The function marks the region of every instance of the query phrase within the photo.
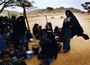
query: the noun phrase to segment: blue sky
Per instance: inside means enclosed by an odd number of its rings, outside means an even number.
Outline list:
[[[68,7],[66,8],[71,7],[72,7],[82,10],[84,10],[82,6],[80,5],[83,3],[87,1],[89,1],[90,3],[90,0],[28,0],[31,1],[35,1],[35,3],[33,5],[36,7],[38,7],[38,9],[46,8],[47,7],[51,7],[55,8],[62,7],[63,6],[64,7]],[[19,11],[22,12],[23,11],[22,8],[16,8],[14,9],[10,8],[6,8],[6,9]]]

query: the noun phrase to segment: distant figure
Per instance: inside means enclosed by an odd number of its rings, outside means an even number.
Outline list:
[[[62,42],[63,40],[63,35],[62,28],[59,28],[57,25],[54,30],[54,35],[57,42]]]
[[[38,32],[37,37],[40,39],[42,35],[42,26],[39,26],[38,28]]]
[[[59,35],[59,29],[57,25],[54,30],[54,34],[57,35]]]
[[[47,28],[45,29],[52,31],[53,33],[53,30],[51,22],[48,22],[45,27]]]
[[[32,30],[33,30],[33,34],[37,39],[38,31],[39,24],[35,23]]]

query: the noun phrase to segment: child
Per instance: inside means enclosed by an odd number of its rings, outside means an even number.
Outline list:
[[[15,63],[16,61],[10,58],[10,56],[9,52],[5,51],[7,52],[2,52],[1,55],[2,63],[1,61],[0,65],[15,65]]]
[[[8,45],[9,43],[8,47],[8,51],[10,54],[10,58],[14,58],[12,59],[16,60],[21,58],[19,51],[18,53],[18,50],[15,50],[15,48],[13,42],[9,42]]]

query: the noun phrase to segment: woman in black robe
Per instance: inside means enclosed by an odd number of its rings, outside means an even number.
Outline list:
[[[83,29],[79,23],[77,19],[74,15],[70,10],[66,10],[65,15],[66,13],[66,19],[65,17],[63,25],[62,30],[64,33],[63,37],[64,37],[63,41],[64,45],[63,43],[63,48],[64,52],[66,52],[70,50],[70,43],[71,37],[72,39],[75,35],[79,36],[83,36],[84,35],[83,32],[84,32]]]
[[[83,29],[79,23],[77,19],[74,15],[70,10],[66,10],[65,15],[66,13],[66,19],[65,17],[63,25],[62,30],[64,33],[63,37],[64,37],[63,41],[64,45],[63,46],[63,50],[65,50],[65,52],[69,51],[70,49],[70,43],[71,37],[72,39],[75,35],[80,36],[82,36],[85,40],[89,39],[88,35],[84,34],[83,31],[84,33]]]
[[[46,27],[47,32],[49,30],[53,32],[52,23],[50,22],[48,22],[45,27]]]
[[[81,36],[82,36],[83,32],[84,32],[83,29],[79,23],[77,19],[74,15],[70,10],[66,10],[66,13],[65,11],[67,18],[71,19],[70,20],[68,25],[67,26],[64,22],[63,25],[63,31],[69,24],[71,27],[71,33],[72,31],[71,37],[76,36],[74,35]]]
[[[51,42],[50,51],[51,49],[50,53],[51,51],[51,57],[57,59],[58,51],[57,41],[56,40],[54,35],[52,31],[48,30],[47,33],[47,37]]]
[[[90,37],[86,34],[84,34],[84,31],[79,22],[72,12],[70,10],[66,10],[65,14],[66,12],[67,14],[66,13],[67,19],[68,17],[70,21],[69,24],[71,28],[71,33],[72,31],[71,37],[76,36],[74,35],[81,36],[86,40],[90,39],[88,38]],[[64,22],[63,25],[63,29],[66,27],[68,27],[64,25]]]
[[[17,41],[16,45],[19,49],[20,52],[24,51],[28,51],[29,50],[28,45],[28,41],[27,41],[25,33],[27,29],[26,26],[25,20],[24,16],[21,16],[17,18],[17,21],[14,28],[14,35],[16,35],[16,41]]]

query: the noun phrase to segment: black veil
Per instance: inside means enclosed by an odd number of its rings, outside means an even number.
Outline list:
[[[81,26],[79,22],[72,12],[70,10],[66,10],[65,13],[69,12],[70,15],[67,17],[71,17],[71,18],[72,30],[71,28],[72,32],[72,36],[77,35],[77,36],[81,36],[83,33],[84,32],[82,27]]]
[[[71,21],[70,22],[72,25],[71,31],[72,33],[72,37],[76,35],[79,36],[81,36],[86,40],[90,39],[88,38],[90,37],[86,34],[84,34],[84,31],[79,22],[72,12],[70,10],[66,10],[65,13],[69,12],[69,16],[66,17],[71,17]]]

